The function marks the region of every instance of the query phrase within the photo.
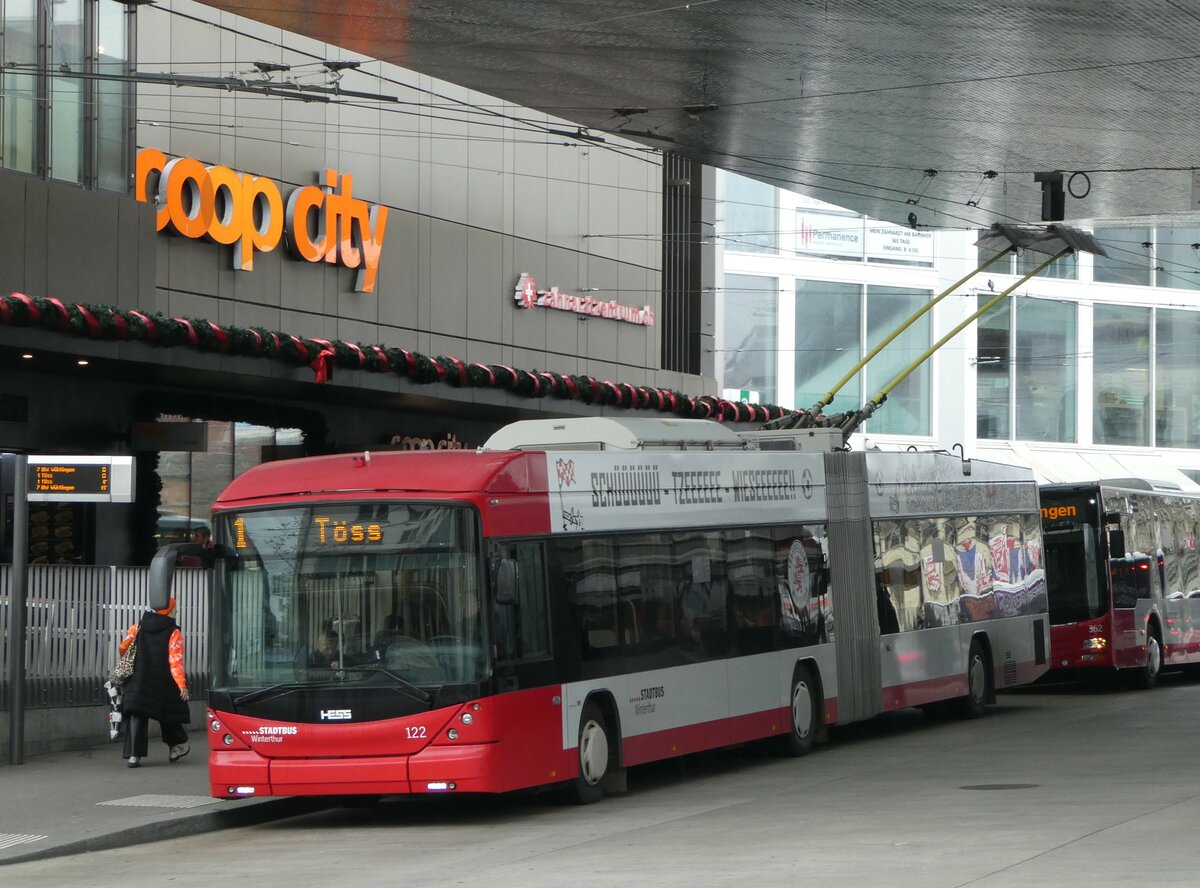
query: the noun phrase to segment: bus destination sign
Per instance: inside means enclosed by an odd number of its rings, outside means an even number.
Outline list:
[[[85,502],[133,502],[133,458],[118,456],[30,456],[29,461],[28,486],[28,501]]]

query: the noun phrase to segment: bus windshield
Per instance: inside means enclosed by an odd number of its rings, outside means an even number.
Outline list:
[[[251,510],[218,515],[218,538],[238,556],[216,569],[213,681],[216,688],[264,688],[282,684],[375,683],[425,687],[480,681],[487,668],[478,525],[473,509],[460,505],[375,502],[356,503]]]
[[[1106,566],[1102,563],[1100,553],[1101,532],[1097,497],[1094,490],[1043,491],[1041,496],[1050,624],[1060,625],[1098,618],[1108,612],[1109,602]]]

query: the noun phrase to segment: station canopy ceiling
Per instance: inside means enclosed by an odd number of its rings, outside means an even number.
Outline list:
[[[571,121],[599,138],[610,132],[788,188],[879,218],[931,227],[983,227],[995,221],[1036,223],[1044,217],[1039,173],[1061,171],[1067,221],[1120,220],[1179,225],[1200,224],[1200,184],[1194,186],[1192,167],[1200,164],[1200,5],[1190,0],[699,0],[687,3],[670,0],[340,0],[205,0],[210,5],[336,45],[365,59],[380,59]]]

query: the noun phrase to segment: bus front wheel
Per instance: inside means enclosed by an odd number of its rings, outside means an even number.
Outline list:
[[[604,793],[606,779],[613,769],[615,746],[611,741],[610,729],[602,711],[596,703],[589,700],[584,706],[581,718],[578,741],[578,756],[579,772],[570,786],[570,800],[578,804],[588,804],[598,801]]]

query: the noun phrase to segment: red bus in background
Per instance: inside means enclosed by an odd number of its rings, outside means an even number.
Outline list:
[[[496,792],[559,785],[583,803],[621,786],[629,765],[769,737],[791,755],[808,752],[824,727],[907,706],[954,707],[965,717],[979,716],[997,689],[1033,681],[1046,670],[1048,628],[1036,485],[1029,471],[932,453],[804,452],[812,436],[759,441],[706,421],[588,419],[518,423],[501,431],[480,451],[358,453],[270,463],[249,470],[224,490],[213,511],[220,557],[214,570],[208,727],[211,789],[215,796]]]
[[[1051,627],[1052,667],[1059,670],[1119,670],[1145,687],[1153,687],[1163,667],[1200,663],[1200,553],[1197,549],[1197,535],[1200,531],[1200,495],[1156,489],[1144,482],[1124,480],[1090,485],[1051,485],[1041,488],[1041,496]]]

